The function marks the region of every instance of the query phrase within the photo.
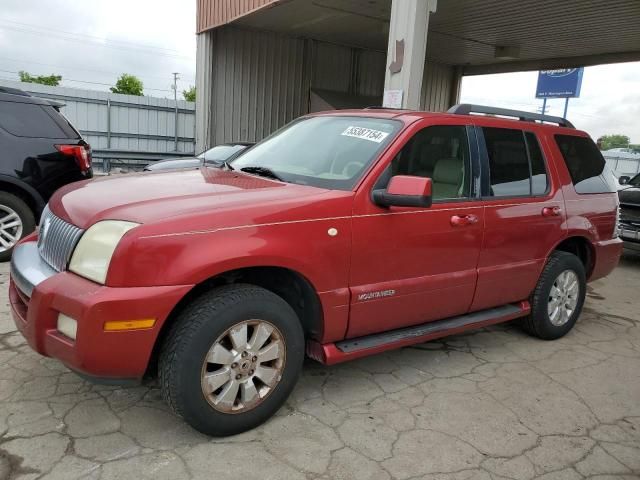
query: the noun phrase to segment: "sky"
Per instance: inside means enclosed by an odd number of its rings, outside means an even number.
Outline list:
[[[196,1],[190,0],[0,0],[0,78],[18,80],[18,70],[25,70],[33,74],[59,74],[63,76],[62,86],[107,90],[122,73],[134,74],[143,81],[146,95],[172,97],[172,72],[179,72],[178,93],[195,83],[196,44],[195,29]],[[578,128],[586,130],[593,138],[613,133],[628,135],[633,143],[640,143],[640,62],[590,67],[585,68],[581,97],[570,100],[568,117]],[[461,101],[533,111],[540,107],[543,101],[534,99],[537,71],[506,74],[464,77]],[[549,100],[549,114],[562,115],[564,100]]]
[[[196,28],[196,1],[191,0],[0,0],[0,78],[18,80],[17,71],[24,70],[32,74],[58,74],[63,76],[62,86],[102,90],[107,90],[122,73],[134,74],[143,81],[146,96],[172,97],[173,72],[179,72],[178,93],[195,84]]]
[[[623,134],[629,136],[632,143],[640,143],[640,62],[594,66],[585,68],[580,98],[570,99],[567,117],[577,128],[587,131],[594,139],[606,134]],[[531,111],[535,111],[542,106],[542,100],[534,98],[538,72],[519,72],[515,73],[464,77],[461,94],[461,102],[496,106]],[[547,114],[562,116],[564,107],[564,99],[549,99],[547,105]]]

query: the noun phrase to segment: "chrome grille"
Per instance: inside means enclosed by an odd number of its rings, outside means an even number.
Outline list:
[[[67,264],[74,249],[83,232],[83,230],[61,219],[52,213],[47,205],[44,210],[41,217],[39,229],[38,248],[41,258],[47,262],[51,267],[58,271],[66,270]]]

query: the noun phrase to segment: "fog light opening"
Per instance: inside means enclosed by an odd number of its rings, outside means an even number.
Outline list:
[[[57,331],[69,338],[75,340],[77,333],[77,321],[70,317],[59,312],[57,322]]]

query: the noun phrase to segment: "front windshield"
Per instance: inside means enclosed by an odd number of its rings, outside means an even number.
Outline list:
[[[402,126],[399,121],[366,117],[338,116],[320,116],[299,119],[285,127],[245,152],[230,164],[236,171],[251,167],[259,167],[270,170],[283,181],[331,189],[350,190],[375,158],[389,143]]]

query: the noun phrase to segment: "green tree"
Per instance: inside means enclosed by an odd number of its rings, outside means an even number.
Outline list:
[[[190,86],[187,90],[183,90],[182,94],[185,100],[191,102],[195,102],[196,98],[196,90],[195,86]]]
[[[599,142],[601,150],[608,150],[614,148],[628,148],[630,143],[630,139],[628,136],[620,134],[612,134],[608,135],[604,135],[600,137]]]
[[[143,95],[143,82],[135,76],[125,73],[118,78],[115,87],[110,87],[111,92],[115,93],[132,95],[141,96]]]
[[[42,84],[52,86],[58,86],[61,80],[62,80],[62,76],[53,74],[48,76],[43,75],[35,76],[30,75],[27,71],[19,71],[19,76],[21,82]]]

